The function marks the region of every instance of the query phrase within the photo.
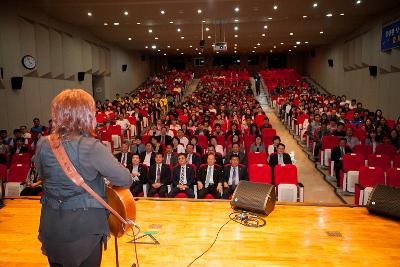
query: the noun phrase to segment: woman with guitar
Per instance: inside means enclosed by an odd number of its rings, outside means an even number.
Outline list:
[[[101,266],[102,246],[106,241],[109,233],[108,212],[99,201],[86,192],[82,185],[88,186],[104,200],[106,196],[103,175],[114,185],[126,188],[130,187],[132,180],[129,171],[118,163],[113,156],[100,141],[92,137],[96,125],[95,112],[95,103],[91,95],[80,89],[64,90],[53,99],[51,109],[53,131],[49,138],[42,137],[37,145],[35,163],[38,172],[43,181],[43,190],[42,205],[39,232],[39,239],[42,243],[42,249],[52,267],[89,267]],[[75,177],[79,177],[84,184],[79,183],[71,176],[71,170]]]

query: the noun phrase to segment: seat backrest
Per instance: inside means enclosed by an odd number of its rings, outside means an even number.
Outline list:
[[[355,129],[354,132],[354,136],[358,138],[362,145],[363,143],[364,145],[367,135],[365,131],[361,129]]]
[[[359,175],[359,184],[364,187],[373,187],[377,184],[385,184],[385,176],[384,171],[382,168],[378,167],[370,167],[364,166],[360,168]]]
[[[10,167],[7,179],[8,182],[21,182],[25,181],[28,176],[30,168],[30,165],[28,164],[12,164]]]
[[[149,135],[143,135],[142,138],[142,144],[147,144],[145,143],[149,142],[151,136]]]
[[[275,136],[276,134],[276,130],[273,128],[264,128],[262,129],[262,133],[263,137],[265,135]]]
[[[391,186],[400,187],[400,168],[389,168],[391,169],[387,170],[387,185]]]
[[[353,170],[358,171],[361,167],[365,166],[365,160],[364,156],[360,154],[351,153],[349,154],[345,154],[343,157],[343,168],[344,172],[349,172],[347,171]]]
[[[249,178],[249,180],[253,182],[266,183],[272,183],[272,178],[271,169],[269,165],[265,163],[263,164],[249,164],[248,172]]]
[[[11,159],[11,164],[30,164],[31,156],[31,154],[29,153],[17,153],[13,155]]]
[[[353,152],[357,154],[361,154],[365,157],[363,158],[368,158],[369,155],[373,153],[373,149],[372,146],[364,144],[358,144],[353,147]]]
[[[295,165],[291,164],[279,164],[275,166],[274,171],[274,175],[275,185],[277,186],[280,184],[297,184],[298,183],[297,168]]]
[[[393,165],[393,167],[398,168],[400,168],[400,155],[395,155]]]
[[[389,156],[384,154],[370,154],[368,157],[368,166],[375,167],[379,167],[383,169],[384,170],[389,170],[387,169],[391,168],[391,161]]]
[[[267,162],[267,153],[265,152],[249,152],[247,155],[247,159],[249,164],[266,164]]]
[[[332,149],[337,146],[339,145],[339,141],[338,137],[334,136],[323,136],[321,141],[322,143],[322,149]]]
[[[396,153],[396,147],[392,145],[388,144],[381,144],[376,147],[376,154],[385,154],[389,156],[392,160],[395,157]]]
[[[0,180],[5,181],[7,180],[7,166],[3,164],[0,164]]]

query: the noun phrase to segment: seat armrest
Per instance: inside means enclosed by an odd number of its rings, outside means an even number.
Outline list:
[[[197,185],[195,185],[193,186],[195,199],[197,199],[197,192],[198,194],[197,189]]]
[[[299,183],[297,184],[298,188],[298,202],[304,202],[304,185],[301,183]]]
[[[144,198],[147,198],[148,190],[148,184],[143,184],[143,194]]]

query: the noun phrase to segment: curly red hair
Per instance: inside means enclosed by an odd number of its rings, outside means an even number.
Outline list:
[[[59,94],[53,99],[51,107],[52,123],[52,133],[58,135],[60,139],[64,140],[71,139],[72,136],[83,135],[89,136],[93,135],[96,126],[95,111],[95,102],[92,96],[82,89],[66,89]]]

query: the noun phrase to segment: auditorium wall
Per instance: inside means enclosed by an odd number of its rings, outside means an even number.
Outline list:
[[[306,73],[329,92],[336,95],[346,94],[350,99],[354,98],[362,102],[364,106],[374,111],[379,108],[383,110],[385,117],[397,119],[400,114],[400,110],[398,105],[400,97],[400,50],[396,49],[386,52],[382,52],[380,48],[381,32],[382,26],[392,21],[396,18],[400,18],[400,12],[397,10],[390,15],[380,16],[345,38],[342,38],[329,45],[317,48],[314,57],[308,56],[306,66]],[[376,77],[370,76],[369,70],[369,66],[377,66],[378,72]],[[328,59],[333,59],[333,67],[328,67]]]
[[[38,11],[22,9],[10,5],[1,9],[0,14],[0,66],[3,70],[3,77],[0,76],[0,129],[11,130],[21,125],[32,126],[32,117],[39,117],[45,126],[50,117],[50,104],[53,97],[65,88],[81,88],[93,95],[92,76],[96,75],[101,81],[97,87],[98,92],[94,94],[103,98],[113,98],[116,93],[124,94],[136,88],[147,78],[149,69],[147,61],[142,61],[139,53],[124,50],[112,44],[103,42],[90,33],[68,24],[56,20]],[[33,55],[37,61],[37,68],[31,72],[22,66],[21,60],[24,55]],[[11,77],[23,77],[22,90],[11,90]],[[78,72],[85,72],[84,81],[78,82]],[[127,65],[127,70],[123,73],[122,68],[123,63]]]

